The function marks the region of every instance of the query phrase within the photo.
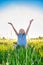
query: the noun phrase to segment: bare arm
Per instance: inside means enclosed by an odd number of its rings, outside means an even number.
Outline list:
[[[8,22],[8,25],[9,23],[12,27],[16,34],[17,36],[18,34],[18,33],[14,27],[12,23]]]
[[[34,19],[31,19],[28,27],[26,31],[26,36],[30,28],[31,24],[33,20]]]

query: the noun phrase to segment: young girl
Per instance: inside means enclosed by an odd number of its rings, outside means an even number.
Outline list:
[[[18,37],[18,40],[17,45],[20,46],[26,46],[26,36],[30,28],[31,24],[33,20],[34,19],[31,19],[28,27],[26,31],[26,33],[24,29],[20,29],[18,34],[18,32],[17,32],[12,23],[8,22],[8,24],[10,24]]]

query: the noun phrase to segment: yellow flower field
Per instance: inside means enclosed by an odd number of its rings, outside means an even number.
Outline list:
[[[13,39],[0,39],[0,50],[5,50],[12,49],[13,51],[14,47],[14,44],[17,43],[17,40]],[[43,39],[30,39],[28,40],[27,41],[27,45],[28,43],[31,47],[34,46],[36,50],[37,48],[37,50],[40,49],[42,46],[43,48]],[[42,50],[40,51],[39,51],[42,56],[43,56],[43,54]]]
[[[27,40],[27,44],[28,44],[27,50],[24,48],[21,47],[22,48],[16,49],[16,51],[14,51],[14,45],[17,44],[17,41],[15,39],[0,39],[0,63],[2,65],[4,64],[4,65],[7,65],[7,61],[9,65],[10,65],[11,62],[12,61],[12,65],[17,65],[17,64],[20,65],[21,64],[24,65],[24,64],[26,60],[24,59],[27,58],[27,65],[31,64],[30,65],[35,65],[34,63],[36,63],[36,65],[43,65],[43,60],[42,59],[43,59],[43,39],[29,39],[29,40]],[[16,58],[14,59],[14,57],[16,57],[16,54],[17,54],[17,58],[19,58],[19,59],[17,59]],[[17,50],[20,50],[18,51],[20,55],[18,56]],[[27,51],[27,57],[26,56],[25,54],[26,54]],[[21,61],[25,60],[23,63]],[[22,58],[22,56],[24,57]],[[19,61],[19,59],[21,60]],[[15,64],[15,62],[17,63]],[[9,59],[11,59],[9,60]],[[25,49],[25,50],[24,49]],[[16,53],[16,54],[15,53]],[[34,56],[35,55],[35,56]],[[38,60],[38,61],[37,61]],[[37,63],[36,63],[37,62]]]

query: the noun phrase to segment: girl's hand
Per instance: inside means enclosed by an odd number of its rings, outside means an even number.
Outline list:
[[[30,22],[31,25],[32,21],[34,21],[34,19],[31,19]]]
[[[8,22],[8,24],[10,24],[15,32],[18,37],[18,33],[14,27],[12,23]]]
[[[12,25],[12,23],[8,22],[8,24]]]

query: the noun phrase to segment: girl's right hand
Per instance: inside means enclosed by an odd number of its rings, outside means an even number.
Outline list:
[[[12,25],[12,23],[8,22],[8,24]]]

